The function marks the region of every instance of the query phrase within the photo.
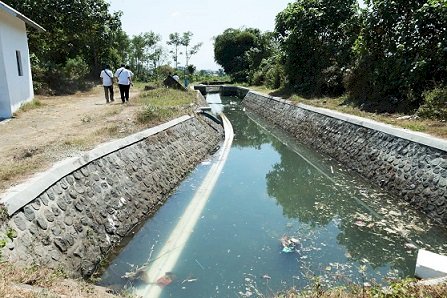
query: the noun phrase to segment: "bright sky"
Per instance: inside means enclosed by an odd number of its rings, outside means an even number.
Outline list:
[[[191,44],[203,43],[201,50],[190,59],[190,63],[196,66],[198,70],[203,69],[216,70],[220,68],[214,61],[213,37],[218,35],[228,28],[239,28],[243,26],[257,28],[263,31],[274,31],[275,18],[276,14],[283,10],[291,0],[237,0],[215,1],[193,0],[185,1],[173,0],[169,1],[131,0],[108,0],[111,4],[111,11],[122,11],[123,15],[121,19],[124,31],[129,35],[136,35],[140,33],[152,31],[162,36],[162,45],[167,48],[166,42],[170,33],[191,31],[194,35]],[[180,64],[185,64],[183,55],[179,60]],[[166,62],[172,63],[172,59]]]
[[[274,31],[275,18],[278,13],[286,8],[287,4],[294,0],[235,0],[217,1],[191,0],[187,1],[171,0],[158,1],[144,0],[108,0],[111,4],[111,11],[123,11],[122,22],[124,31],[129,35],[135,35],[145,32],[152,31],[162,36],[162,44],[167,49],[166,42],[170,33],[191,31],[194,35],[191,44],[204,43],[199,52],[191,58],[190,63],[196,66],[198,70],[203,69],[216,70],[220,68],[214,61],[213,37],[218,35],[228,28],[254,27],[263,31]],[[185,63],[184,55],[179,58],[180,65]],[[172,59],[169,58],[168,62],[172,64]],[[362,6],[363,1],[359,0]]]

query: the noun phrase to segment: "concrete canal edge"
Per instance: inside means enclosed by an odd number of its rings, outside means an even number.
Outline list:
[[[404,199],[434,219],[445,225],[447,224],[447,141],[424,134],[413,132],[370,120],[325,109],[313,107],[301,104],[294,104],[289,101],[249,91],[243,100],[243,104],[248,110],[265,119],[272,124],[278,127],[299,141],[322,153],[334,158],[346,166],[354,170],[373,183],[380,186],[397,197]]]
[[[134,226],[143,221],[158,210],[175,188],[198,163],[216,150],[223,138],[223,128],[208,118],[200,115],[181,117],[157,127],[149,129],[119,140],[102,145],[81,157],[64,161],[26,183],[9,191],[2,199],[11,217],[4,227],[3,235],[14,229],[15,234],[2,251],[3,258],[24,265],[31,264],[45,265],[51,268],[63,268],[65,272],[74,277],[81,276],[86,277],[91,275],[114,246],[127,236]]]

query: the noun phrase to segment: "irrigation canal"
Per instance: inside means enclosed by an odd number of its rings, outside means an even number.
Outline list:
[[[119,250],[102,275],[100,285],[118,289],[126,289],[144,297],[254,297],[271,294],[291,287],[302,288],[313,283],[317,275],[323,284],[332,285],[343,283],[371,281],[386,283],[387,278],[413,276],[418,247],[442,253],[447,253],[447,233],[413,210],[408,205],[389,196],[327,157],[322,156],[297,143],[246,112],[237,98],[208,93],[207,100],[215,110],[223,110],[233,126],[234,140],[228,140],[214,156],[197,167],[153,218],[143,225],[130,241]],[[292,249],[285,249],[279,240],[285,236],[300,240]]]

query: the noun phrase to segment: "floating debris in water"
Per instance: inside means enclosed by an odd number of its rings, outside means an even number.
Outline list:
[[[270,280],[271,278],[269,275],[265,274],[261,277],[266,280]]]
[[[157,278],[156,284],[161,287],[167,286],[168,285],[172,283],[174,275],[170,272],[166,272],[164,276],[163,276],[158,279]]]
[[[196,278],[189,278],[184,280],[183,279],[182,284],[186,283],[190,283],[195,282],[199,279]]]
[[[283,247],[282,252],[288,253],[293,252],[297,252],[299,244],[300,244],[298,239],[284,235],[280,239],[280,241]]]
[[[417,249],[417,246],[415,244],[411,243],[406,243],[405,246],[406,248],[413,249]]]

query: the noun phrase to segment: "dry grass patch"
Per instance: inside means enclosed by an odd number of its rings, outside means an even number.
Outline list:
[[[52,270],[39,266],[33,266],[25,268],[18,268],[9,263],[0,263],[0,297],[15,297],[32,298],[55,297],[122,297],[107,293],[106,289],[95,286],[82,280],[68,280],[63,270]]]
[[[282,97],[296,103],[301,103],[309,105],[333,110],[369,119],[407,129],[418,132],[422,132],[442,138],[447,138],[447,123],[443,121],[424,119],[417,117],[411,117],[409,118],[402,114],[391,114],[385,113],[381,114],[363,111],[356,106],[347,102],[347,97],[345,96],[334,98],[325,97],[323,98],[315,98],[309,99],[301,97],[286,90],[275,90],[269,89],[264,86],[251,86],[250,89],[263,93]]]
[[[435,136],[443,138],[447,138],[447,126],[445,122],[414,117],[407,117],[402,114],[390,114],[386,113],[380,114],[362,111],[357,107],[350,104],[346,103],[346,97],[332,98],[305,99],[294,94],[289,100],[318,107],[325,108],[369,119],[403,128],[418,132],[423,132]]]
[[[325,289],[318,284],[314,284],[310,288],[299,291],[292,289],[275,295],[276,298],[405,298],[409,297],[416,298],[442,298],[447,297],[447,284],[443,283],[433,286],[427,286],[419,284],[413,279],[403,279],[405,280],[394,281],[387,287],[383,287],[378,285],[366,286],[354,285]]]
[[[29,102],[27,102],[21,105],[18,111],[15,113],[13,114],[16,116],[20,115],[20,114],[25,112],[43,107],[44,105],[39,99],[35,98]]]
[[[37,168],[41,168],[45,163],[41,156],[34,156],[29,158],[20,160],[6,161],[0,166],[0,190],[8,187],[11,181],[15,181],[16,177],[21,177],[26,175],[29,173],[33,172],[33,170]]]

